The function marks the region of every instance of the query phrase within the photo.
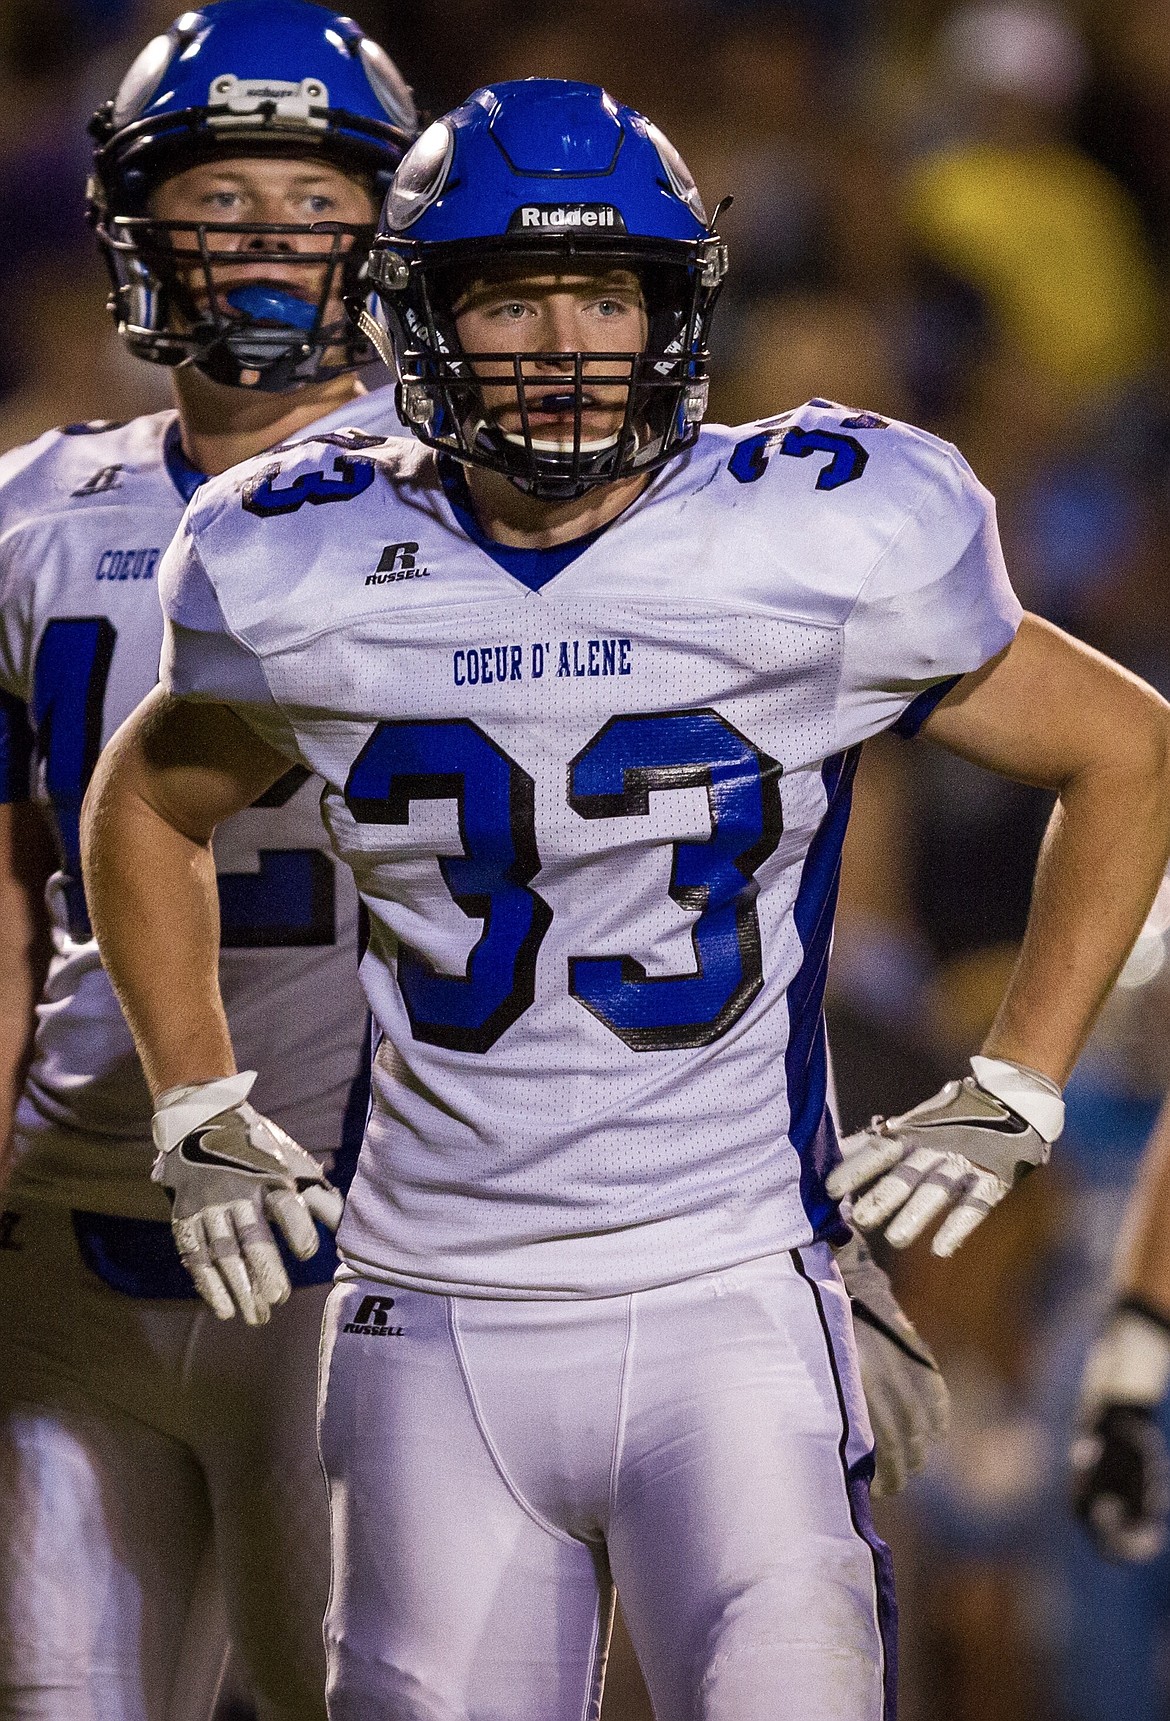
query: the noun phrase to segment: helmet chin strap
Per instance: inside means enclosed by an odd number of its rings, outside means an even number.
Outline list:
[[[526,437],[523,433],[502,431],[504,440],[516,446],[525,447],[544,454],[573,456],[576,450],[585,455],[593,455],[615,446],[620,437],[620,429],[606,436],[589,438],[582,436],[580,442],[575,445],[573,435],[544,437],[533,435]],[[576,404],[575,394],[553,389],[535,403],[545,411],[573,411]],[[539,394],[539,384],[524,392]],[[586,403],[582,400],[582,411]]]
[[[497,423],[481,416],[465,428],[472,446],[481,441],[482,433],[489,431],[510,445],[536,453],[572,462],[575,456],[588,458],[591,462],[618,445],[622,434],[620,430],[601,438],[583,438],[575,450],[572,436],[561,438],[525,437],[521,432],[504,432]],[[587,475],[575,475],[553,469],[534,477],[519,473],[508,473],[509,480],[521,493],[552,502],[576,500],[594,487]],[[635,447],[642,441],[635,430]]]
[[[542,438],[533,436],[527,442],[523,434],[504,432],[504,440],[517,446],[531,448],[542,453],[572,455],[574,451],[574,440],[571,436],[566,438]],[[578,446],[582,454],[595,454],[613,447],[619,439],[619,432],[602,438],[582,438]]]

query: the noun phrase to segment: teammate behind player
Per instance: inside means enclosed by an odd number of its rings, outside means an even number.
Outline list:
[[[326,778],[325,815],[372,916],[363,977],[380,1029],[371,1117],[341,1233],[342,1273],[325,1318],[320,1436],[334,1504],[334,1579],[327,1629],[333,1719],[571,1721],[593,1711],[615,1578],[658,1715],[720,1721],[871,1721],[893,1710],[888,1567],[867,1515],[870,1444],[845,1297],[826,1242],[842,1232],[825,1178],[837,1155],[826,1104],[822,992],[852,770],[867,735],[920,728],[969,758],[1060,790],[1020,966],[974,1079],[934,1128],[947,1202],[1009,1183],[1059,1132],[1060,1085],[1147,909],[1170,846],[1170,713],[1150,689],[1021,611],[1006,580],[988,496],[953,449],[922,432],[820,401],[742,429],[703,429],[707,330],[726,259],[681,159],[650,123],[592,86],[536,81],[484,89],[422,136],[396,174],[375,255],[380,307],[364,328],[392,344],[416,441],[355,458],[342,507],[304,507],[337,468],[333,449],[312,444],[204,487],[166,559],[164,677],[98,766],[86,819],[94,920],[156,1094],[160,1168],[190,1219],[185,1241],[200,1276],[246,1271],[246,1238],[213,1256],[201,1237],[293,1181],[240,1110],[230,1030],[216,995],[210,840],[215,826],[297,762]],[[197,1140],[230,1148],[241,1169],[212,1176],[191,1158]],[[402,581],[370,586],[391,551]]]
[[[297,1137],[305,1200],[284,1213],[295,1255],[257,1248],[269,1301],[293,1292],[262,1339],[209,1317],[174,1251],[165,1192],[149,1183],[151,1100],[89,927],[80,876],[77,821],[88,776],[104,741],[155,682],[162,632],[156,568],[186,504],[206,474],[299,433],[360,425],[379,434],[396,424],[389,392],[365,396],[353,373],[372,353],[344,316],[343,294],[359,294],[374,219],[389,176],[416,127],[411,97],[385,53],[348,20],[300,0],[223,0],[183,16],[144,50],[96,119],[91,209],[115,284],[112,308],[120,333],[138,356],[173,367],[176,408],[122,426],[80,425],[51,433],[0,460],[0,897],[0,964],[18,1004],[3,1019],[0,1154],[11,1144],[0,1280],[0,1716],[161,1721],[175,1702],[206,1715],[212,1697],[180,1658],[206,1547],[213,1544],[233,1635],[266,1717],[307,1719],[323,1713],[321,1621],[328,1577],[327,1521],[314,1435],[315,1352],[334,1249],[320,1247],[310,1212],[335,1224],[342,1202],[321,1180],[320,1164],[344,1187],[363,1121],[365,1009],[357,981],[356,896],[328,852],[317,807],[320,785],[294,768],[217,836],[222,993],[266,1111]],[[43,807],[61,850],[48,895],[53,945],[27,1080],[12,1115],[38,973],[32,956],[41,905],[34,855],[45,852]]]

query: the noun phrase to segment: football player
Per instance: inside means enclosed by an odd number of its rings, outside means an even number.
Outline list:
[[[325,818],[371,916],[363,977],[378,1026],[372,1113],[346,1211],[323,1339],[319,1438],[331,1489],[334,1573],[326,1630],[333,1721],[567,1720],[596,1712],[614,1579],[658,1715],[722,1721],[872,1721],[893,1711],[892,1590],[866,1501],[873,1454],[844,1289],[828,1244],[843,1235],[836,1196],[856,1185],[872,1224],[901,1215],[900,1240],[949,1209],[935,1247],[949,1250],[1060,1134],[1061,1085],[1154,893],[1170,844],[1170,713],[1152,690],[1020,610],[1003,569],[990,499],[955,450],[921,431],[820,400],[739,429],[704,428],[708,331],[727,256],[680,156],[653,124],[591,85],[535,80],[486,88],[422,134],[394,176],[371,266],[378,302],[359,323],[398,367],[402,410],[418,440],[349,454],[317,441],[211,481],[195,497],[159,578],[167,617],[161,680],[99,762],[86,810],[87,873],[94,923],[156,1097],[157,1180],[172,1191],[178,1246],[208,1298],[253,1317],[265,1300],[265,1209],[299,1202],[304,1161],[251,1105],[216,989],[213,830],[296,765],[323,776]],[[821,1001],[852,774],[864,738],[892,726],[1060,791],[1019,969],[973,1073],[909,1117],[874,1126],[842,1167],[828,1110]]]
[[[237,1041],[260,1071],[257,1099],[299,1141],[307,1207],[292,1214],[285,1255],[272,1259],[269,1300],[286,1298],[263,1341],[217,1322],[198,1299],[172,1245],[166,1194],[149,1182],[151,1100],[89,926],[79,869],[78,822],[83,792],[101,746],[155,682],[162,631],[157,568],[185,505],[206,476],[280,441],[335,432],[340,472],[369,427],[395,425],[391,391],[365,395],[354,373],[373,353],[345,316],[343,296],[361,293],[375,216],[394,167],[417,128],[410,94],[386,53],[349,20],[301,0],[225,0],[185,14],[145,48],[95,120],[90,210],[113,280],[112,312],[135,355],[172,368],[176,407],[123,425],[83,423],[52,432],[0,460],[0,960],[5,1000],[0,1151],[11,1143],[0,1273],[0,1714],[58,1721],[156,1721],[179,1712],[207,1715],[211,1695],[191,1674],[183,1637],[199,1638],[198,1574],[212,1546],[232,1634],[265,1718],[322,1715],[328,1520],[315,1446],[314,1394],[321,1311],[335,1260],[330,1234],[342,1197],[324,1192],[322,1166],[343,1189],[364,1118],[366,1010],[357,980],[357,902],[350,875],[331,859],[317,808],[321,784],[294,766],[219,832],[216,848],[223,993]],[[26,1079],[13,1115],[34,993],[46,812],[59,848],[47,894],[53,944]]]
[[[1166,1103],[1148,1144],[1116,1249],[1112,1305],[1087,1360],[1081,1384],[1078,1428],[1071,1452],[1074,1507],[1100,1553],[1111,1561],[1141,1563],[1152,1560],[1165,1548],[1170,1514],[1170,1463],[1161,1413],[1170,1383],[1170,1251],[1165,1217],[1170,1208],[1170,1102]]]

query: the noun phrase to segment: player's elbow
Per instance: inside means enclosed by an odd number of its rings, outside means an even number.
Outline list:
[[[1084,752],[1056,787],[1066,809],[1082,798],[1102,814],[1106,809],[1136,837],[1140,831],[1151,843],[1161,838],[1170,843],[1170,706],[1151,687],[1128,675],[1106,718],[1102,713],[1085,736]]]
[[[1113,755],[1114,762],[1140,783],[1147,784],[1164,798],[1166,805],[1170,809],[1170,705],[1153,689],[1143,683],[1133,683],[1124,718],[1109,735],[1102,738],[1105,752]]]

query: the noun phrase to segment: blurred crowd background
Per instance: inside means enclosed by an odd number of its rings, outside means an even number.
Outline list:
[[[821,396],[918,422],[956,442],[997,496],[1007,560],[1022,601],[1170,691],[1170,0],[1087,0],[1075,9],[1020,3],[947,5],[944,0],[489,0],[361,0],[354,13],[396,56],[426,109],[436,114],[490,79],[535,74],[591,78],[652,114],[685,154],[711,207],[727,192],[732,271],[717,323],[713,418],[737,422]],[[1128,1183],[1170,1072],[1170,887],[1163,892],[1074,1081],[1057,1167],[1025,1185],[950,1264],[919,1251],[893,1264],[900,1291],[947,1368],[956,1407],[952,1441],[883,1523],[898,1555],[903,1625],[902,1721],[1165,1721],[1170,1715],[1170,1556],[1142,1570],[1107,1568],[1091,1552],[1065,1509],[1064,1463],[1081,1360],[1105,1295],[1108,1259]],[[960,1070],[985,1029],[1014,955],[1049,801],[916,743],[872,742],[859,779],[831,980],[831,1022],[845,1124],[917,1101]],[[171,0],[0,0],[0,450],[67,420],[126,417],[167,403],[166,375],[125,355],[103,310],[106,284],[82,216],[87,119],[144,40],[171,21]]]

